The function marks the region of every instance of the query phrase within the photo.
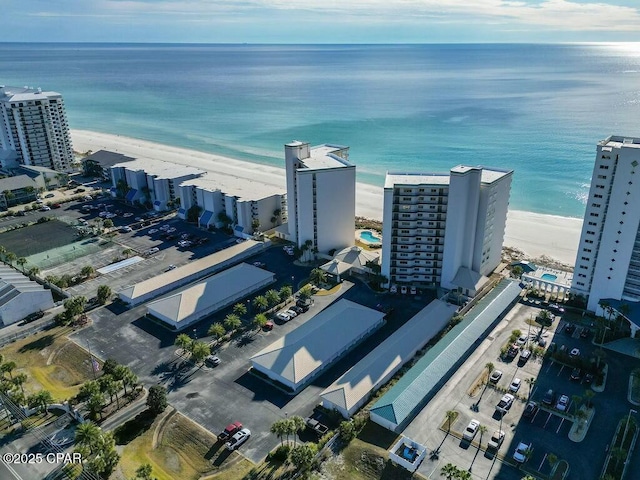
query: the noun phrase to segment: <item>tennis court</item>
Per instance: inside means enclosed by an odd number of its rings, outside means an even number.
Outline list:
[[[0,245],[4,246],[8,252],[12,252],[18,257],[26,257],[40,253],[50,249],[56,248],[70,244],[79,239],[81,237],[76,236],[77,230],[65,223],[57,220],[52,220],[47,222],[36,224],[26,227],[5,232],[0,235]]]

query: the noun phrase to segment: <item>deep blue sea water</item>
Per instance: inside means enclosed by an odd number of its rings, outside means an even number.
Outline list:
[[[344,45],[328,46],[79,44],[0,44],[0,84],[38,87],[63,93],[71,127],[124,135],[281,166],[283,162],[283,144],[295,139],[317,144],[327,142],[349,145],[361,181],[382,186],[385,171],[445,171],[459,163],[513,168],[515,173],[510,206],[519,210],[582,217],[597,142],[611,134],[640,136],[640,44],[540,45]]]

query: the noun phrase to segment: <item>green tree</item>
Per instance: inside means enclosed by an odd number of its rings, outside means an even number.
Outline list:
[[[129,367],[125,367],[126,370],[121,380],[124,388],[125,395],[127,395],[127,387],[135,387],[138,383],[138,377]]]
[[[586,391],[585,389],[584,395],[586,402],[586,407],[589,408],[592,406],[591,401],[595,395],[595,392],[592,390],[591,389],[587,389]]]
[[[113,221],[111,219],[107,218],[102,223],[103,227],[106,228],[112,228],[114,225]]]
[[[229,332],[238,328],[242,325],[241,319],[237,315],[232,313],[233,314],[228,314],[225,318],[223,322],[225,327]]]
[[[293,430],[294,440],[294,444],[298,443],[297,442],[297,438],[298,434],[306,428],[306,422],[301,416],[295,415],[289,418],[291,425],[291,429]]]
[[[292,287],[286,285],[282,287],[281,287],[279,291],[279,295],[280,301],[285,302],[290,298],[293,292],[292,291]]]
[[[270,307],[272,307],[276,305],[280,302],[280,297],[278,291],[274,289],[270,289],[265,293],[265,297]]]
[[[92,394],[87,401],[86,406],[89,411],[91,418],[95,419],[98,414],[101,420],[102,418],[102,411],[104,404],[104,398],[101,392],[97,392],[99,393]]]
[[[5,259],[9,264],[13,265],[13,262],[16,261],[17,257],[13,252],[7,252],[5,255]]]
[[[298,294],[298,295],[301,300],[305,300],[310,299],[313,293],[312,288],[311,286],[307,284],[301,288]]]
[[[286,419],[276,420],[270,427],[270,432],[275,435],[280,439],[282,446],[284,443],[284,437],[288,430],[286,422]]]
[[[82,296],[78,296],[67,300],[64,302],[65,314],[67,320],[71,321],[75,319],[79,315],[84,312],[85,304],[86,306],[87,301],[86,297]]]
[[[199,363],[203,361],[207,356],[211,354],[211,351],[209,345],[201,341],[195,341],[193,347],[192,354],[192,358],[195,363]]]
[[[100,285],[97,290],[97,299],[99,303],[103,305],[104,304],[111,298],[112,292],[111,288],[107,285]]]
[[[28,379],[27,375],[23,373],[20,373],[13,377],[12,381],[13,385],[19,388],[20,388],[22,395],[24,396],[25,394],[23,386],[26,382]]]
[[[445,415],[447,422],[447,432],[449,433],[450,431],[452,422],[457,418],[457,412],[450,410],[448,411],[447,411]]]
[[[327,276],[326,272],[319,268],[314,268],[311,272],[309,277],[311,282],[319,286],[325,283],[326,283],[327,277]]]
[[[193,223],[197,223],[200,216],[200,212],[202,211],[202,208],[197,205],[192,205],[187,211],[187,213],[186,218],[188,222]]]
[[[307,471],[312,464],[315,457],[317,451],[314,444],[302,444],[293,448],[290,453],[290,459],[292,464],[296,466],[298,471]]]
[[[253,320],[253,325],[258,329],[262,328],[267,324],[268,320],[265,314],[261,313],[260,313],[256,315],[255,316]]]
[[[28,406],[31,408],[38,408],[39,411],[43,413],[47,411],[48,406],[53,402],[53,398],[50,392],[46,390],[41,390],[34,394],[29,396],[27,399]]]
[[[175,345],[181,349],[185,352],[191,352],[193,341],[189,336],[183,333],[178,335],[175,340]]]
[[[90,277],[95,274],[95,269],[92,265],[87,265],[83,267],[82,268],[80,272],[81,275],[86,278]]]
[[[523,272],[523,270],[521,266],[517,265],[513,267],[511,271],[513,277],[518,278],[520,278]]]
[[[255,297],[253,300],[253,305],[257,310],[261,312],[266,310],[269,306],[269,302],[265,296],[260,295],[260,296]]]
[[[148,463],[141,465],[136,471],[136,476],[134,480],[154,480],[152,476],[152,466]]]
[[[450,463],[448,463],[441,468],[440,475],[443,476],[448,480],[453,480],[457,477],[459,472],[459,468],[454,465]]]
[[[112,358],[108,358],[104,363],[102,367],[103,373],[113,375],[116,369],[119,365],[119,364],[116,360]]]
[[[233,313],[241,317],[247,314],[247,308],[245,304],[243,303],[236,303],[233,308]]]
[[[84,401],[87,400],[93,396],[100,394],[100,387],[97,381],[91,380],[86,382],[81,386],[77,395],[77,399],[80,401]]]
[[[167,396],[166,387],[159,385],[154,385],[149,388],[146,404],[149,409],[153,414],[157,415],[163,412],[168,405],[167,400]]]
[[[32,266],[28,269],[27,274],[31,277],[35,277],[40,273],[40,269],[39,267],[34,265],[35,266]]]
[[[78,425],[75,431],[75,438],[74,443],[78,446],[86,447],[90,454],[94,453],[101,434],[100,428],[90,421],[87,421]]]
[[[221,339],[225,334],[226,330],[222,323],[216,322],[209,327],[208,331],[208,335],[213,336],[217,339]]]
[[[134,252],[131,248],[127,248],[122,250],[122,254],[125,258],[129,258]]]
[[[27,262],[26,258],[24,257],[20,257],[16,259],[16,263],[24,273],[24,266]]]

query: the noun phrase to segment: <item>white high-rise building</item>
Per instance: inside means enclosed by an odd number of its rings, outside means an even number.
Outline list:
[[[612,136],[598,143],[596,157],[575,266],[572,287],[572,292],[588,296],[588,310],[597,311],[600,300],[609,299],[636,302],[640,301],[640,193],[640,138]]]
[[[62,96],[55,92],[44,92],[39,89],[0,86],[0,163],[3,168],[10,169],[22,165],[40,166],[64,172],[72,170],[73,150]]]
[[[427,173],[387,173],[384,194],[382,257],[382,274],[388,278],[391,285],[426,287],[441,286],[446,289],[457,290],[464,295],[473,295],[487,279],[487,276],[500,264],[513,170],[463,166],[452,168],[449,174]]]
[[[311,248],[315,248],[323,254],[333,249],[340,250],[355,244],[355,165],[348,161],[348,153],[349,147],[325,144],[311,148],[309,144],[297,141],[285,145],[285,159],[287,188],[288,228],[288,239],[294,242],[300,247],[308,241],[312,242]]]

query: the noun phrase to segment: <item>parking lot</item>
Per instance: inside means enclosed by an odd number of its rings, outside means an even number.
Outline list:
[[[431,296],[395,297],[374,292],[362,284],[345,281],[337,293],[314,297],[315,302],[311,309],[286,323],[276,322],[274,329],[244,336],[222,346],[216,353],[222,361],[218,367],[196,369],[182,362],[176,355],[174,344],[176,334],[144,318],[145,306],[127,310],[116,305],[101,309],[92,314],[93,324],[74,335],[73,339],[102,358],[113,358],[130,366],[147,386],[157,383],[165,385],[169,391],[169,401],[174,407],[212,432],[216,433],[233,421],[240,421],[252,431],[252,438],[241,448],[241,452],[254,462],[262,460],[280,441],[269,431],[272,423],[289,415],[309,416],[319,401],[319,393],[431,300]],[[373,307],[380,303],[396,309],[387,324],[340,360],[296,396],[291,396],[271,386],[249,373],[250,357],[304,322],[339,298],[345,298]],[[298,266],[277,246],[247,260],[263,262],[267,270],[276,273],[277,283],[268,288],[276,288],[293,280],[296,284],[308,276],[310,268]],[[205,338],[207,329],[213,322],[222,320],[229,309],[211,316],[187,331],[192,337]]]
[[[568,478],[584,480],[597,479],[602,467],[608,446],[619,420],[627,414],[632,406],[626,399],[629,372],[640,365],[640,360],[607,350],[606,359],[609,369],[605,392],[597,394],[582,370],[579,377],[571,379],[573,368],[552,360],[532,357],[525,363],[518,361],[519,357],[504,361],[500,355],[500,349],[507,344],[511,331],[519,329],[529,341],[536,338],[539,327],[529,326],[527,320],[535,318],[541,308],[519,303],[502,320],[433,399],[404,431],[405,435],[427,446],[429,452],[439,449],[440,455],[431,461],[428,456],[420,468],[421,474],[438,476],[439,467],[450,462],[464,469],[471,468],[473,478],[519,480],[524,474],[514,468],[517,464],[512,457],[518,443],[523,442],[533,446],[525,468],[545,475],[551,472],[550,454],[569,462],[571,471]],[[585,338],[580,335],[583,327],[592,330],[590,323],[579,324],[568,334],[566,327],[574,324],[559,316],[543,337],[548,347],[553,343],[558,350],[564,346],[567,352],[578,348],[580,358],[590,358],[597,347],[593,345],[593,332]],[[596,413],[583,441],[576,443],[568,438],[573,422],[573,413],[591,396]],[[514,378],[520,378],[522,382],[512,406],[503,416],[495,409],[503,394],[509,391],[509,387]],[[475,436],[473,445],[459,439],[461,434],[473,418],[488,429],[482,436],[482,449],[478,455],[479,433]],[[490,362],[503,373],[495,387],[491,384],[486,388],[472,388],[486,372],[485,365]],[[496,457],[486,450],[488,440],[496,429],[505,431],[505,439]],[[451,428],[455,435],[446,435],[446,429],[439,429],[450,410],[457,412],[457,417]],[[531,416],[522,416],[529,397],[539,407]],[[569,397],[565,412],[557,410],[557,403],[562,394]],[[554,398],[550,405],[545,405],[542,400],[549,389],[553,390]],[[628,478],[635,478],[632,472],[638,472],[638,459],[634,458]],[[535,379],[530,391],[528,379]],[[521,350],[530,346],[522,345]],[[582,321],[579,317],[572,321]]]

